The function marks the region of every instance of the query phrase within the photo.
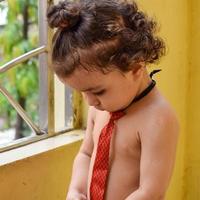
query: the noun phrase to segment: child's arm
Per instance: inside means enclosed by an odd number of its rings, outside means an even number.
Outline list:
[[[93,143],[92,132],[94,124],[95,111],[93,107],[90,107],[88,113],[87,127],[84,140],[83,141],[79,151],[74,161],[72,175],[70,186],[68,191],[67,200],[76,200],[74,199],[81,200],[86,200],[87,192],[87,188],[88,174],[90,161],[93,149]]]
[[[177,142],[179,130],[179,124],[176,117],[172,114],[167,113],[159,117],[159,119],[155,120],[152,126],[142,133],[140,133],[141,145],[142,152],[141,152],[140,175],[140,185],[138,189],[124,200],[163,200],[172,174],[175,159]]]

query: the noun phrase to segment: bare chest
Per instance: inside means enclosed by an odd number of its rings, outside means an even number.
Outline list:
[[[121,119],[116,122],[115,127],[112,133],[111,142],[109,152],[109,169],[110,167],[109,173],[105,199],[114,199],[118,200],[125,199],[132,191],[138,187],[139,181],[139,171],[141,151],[140,142],[135,124],[128,120],[123,120]],[[89,177],[89,182],[90,182],[92,170],[96,154],[98,143],[99,137],[103,128],[108,122],[108,118],[99,118],[96,122],[93,130],[94,150],[91,160],[90,170]],[[115,193],[112,193],[114,189]]]
[[[127,120],[122,118],[116,121],[112,133],[110,145],[110,149],[109,156],[110,154],[110,159],[113,160],[118,159],[116,160],[123,159],[125,160],[130,159],[132,160],[139,159],[141,149],[140,148],[140,141],[139,139],[137,126],[135,122],[131,122],[131,119]],[[100,133],[101,135],[102,130],[106,124],[107,124],[108,120],[107,118],[101,118],[96,120],[95,125],[93,131],[94,150],[96,150],[98,144]]]

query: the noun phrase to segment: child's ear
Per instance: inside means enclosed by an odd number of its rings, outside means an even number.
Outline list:
[[[144,70],[145,64],[142,62],[134,64],[133,69],[132,67],[132,72],[135,78],[136,77],[140,77]]]

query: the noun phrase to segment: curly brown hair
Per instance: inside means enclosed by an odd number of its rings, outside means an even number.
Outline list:
[[[162,39],[155,35],[157,25],[155,21],[139,10],[137,4],[133,1],[129,2],[125,0],[82,0],[74,2],[73,2],[67,0],[61,1],[56,5],[51,6],[48,10],[47,17],[50,28],[58,28],[53,38],[52,58],[54,70],[59,77],[65,77],[73,73],[76,68],[81,66],[89,70],[98,69],[102,70],[114,68],[119,69],[124,72],[128,71],[135,66],[133,65],[142,61],[147,64],[156,62],[165,52],[165,45]]]

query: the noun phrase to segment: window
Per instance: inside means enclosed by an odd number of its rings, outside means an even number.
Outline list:
[[[0,41],[12,41],[6,46],[0,45],[0,152],[26,144],[65,132],[75,128],[81,128],[81,122],[80,112],[81,106],[81,96],[59,82],[51,70],[51,65],[49,52],[51,40],[52,32],[47,26],[45,9],[46,10],[50,1],[45,0],[24,1],[16,5],[12,5],[12,1],[6,2],[0,0],[0,17],[2,19],[0,26]],[[8,31],[6,35],[10,37],[5,40],[5,31]],[[9,55],[8,58],[4,55]]]

